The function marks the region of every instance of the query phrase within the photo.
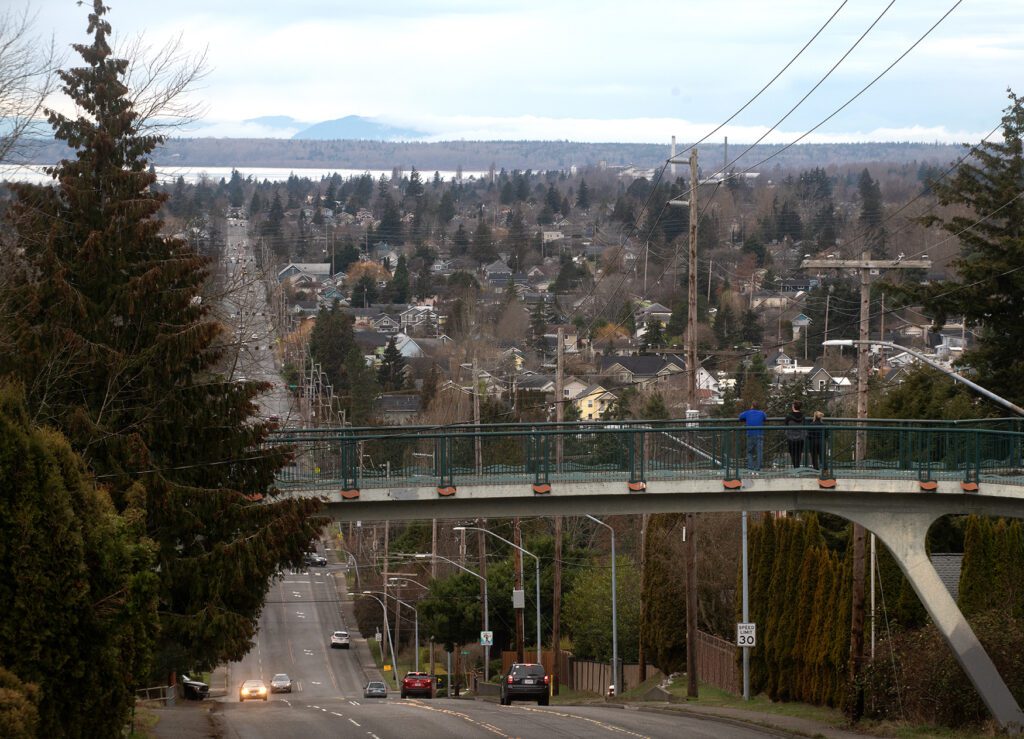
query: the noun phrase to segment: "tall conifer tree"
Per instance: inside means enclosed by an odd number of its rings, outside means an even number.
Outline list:
[[[10,213],[20,259],[11,302],[18,308],[11,328],[16,350],[0,358],[0,370],[23,378],[32,415],[63,431],[123,512],[135,505],[156,550],[161,628],[158,666],[167,669],[205,667],[242,656],[248,650],[271,575],[284,563],[297,562],[321,523],[310,517],[317,505],[292,500],[257,504],[249,498],[268,493],[287,455],[284,449],[263,449],[269,427],[254,421],[255,398],[267,385],[229,382],[216,371],[223,354],[216,340],[221,329],[200,297],[208,263],[181,240],[162,236],[158,212],[165,196],[152,192],[148,157],[162,139],[146,133],[124,81],[129,61],[111,56],[106,6],[95,0],[87,24],[92,43],[74,45],[84,64],[60,73],[63,90],[79,110],[76,118],[48,112],[56,138],[68,144],[77,154],[52,168],[53,187],[20,185]]]

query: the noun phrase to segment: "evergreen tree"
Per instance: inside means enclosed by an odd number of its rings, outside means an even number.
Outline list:
[[[491,229],[483,218],[480,218],[474,233],[471,250],[472,257],[479,263],[483,263],[488,262],[496,258],[497,254],[494,247]]]
[[[461,256],[469,253],[470,243],[470,238],[464,226],[461,222],[452,237],[452,256]]]
[[[397,348],[395,339],[392,335],[383,353],[377,375],[377,382],[384,391],[401,390],[405,383],[405,359]]]
[[[946,218],[931,216],[921,220],[926,226],[938,225],[961,241],[961,254],[953,263],[958,280],[944,280],[904,290],[910,299],[922,301],[940,326],[949,315],[961,315],[976,328],[977,346],[966,352],[963,361],[975,370],[978,382],[995,393],[1019,404],[1024,402],[1024,321],[1019,320],[1024,314],[1024,199],[1020,198],[1020,183],[1024,181],[1024,101],[1011,92],[1009,96],[1011,103],[1004,113],[1002,137],[979,143],[948,179],[930,183],[939,203],[945,206],[963,206],[968,212]]]
[[[349,350],[345,359],[345,381],[342,387],[346,393],[347,401],[345,405],[348,415],[348,422],[358,426],[370,424],[373,414],[373,404],[377,397],[379,389],[374,374],[357,346],[353,345]]]
[[[404,255],[399,255],[395,269],[391,279],[388,285],[388,299],[392,302],[402,304],[408,302],[410,284],[409,283],[409,274],[406,259]]]
[[[344,363],[349,351],[355,344],[352,318],[335,304],[329,309],[320,309],[317,319],[310,334],[309,349],[312,359],[320,364],[322,370],[336,389],[342,388],[345,380]]]
[[[374,279],[370,274],[365,273],[361,275],[352,289],[350,299],[351,305],[358,307],[365,307],[377,302],[378,298],[378,293],[377,284]]]
[[[378,237],[394,247],[404,244],[403,229],[400,210],[398,206],[387,192],[382,199],[382,214],[377,231]]]
[[[456,214],[456,210],[455,199],[451,189],[447,189],[442,195],[438,204],[437,216],[441,225],[444,226],[450,222]],[[460,223],[460,228],[463,226]]]
[[[586,183],[585,179],[581,179],[579,187],[577,191],[576,206],[586,212],[591,206],[589,188]]]
[[[641,347],[642,351],[647,352],[654,348],[662,347],[665,343],[661,321],[653,318],[649,318],[645,325],[646,330],[643,337]]]
[[[148,663],[158,624],[153,546],[144,536],[145,494],[135,485],[123,514],[117,514],[106,491],[93,483],[81,460],[60,434],[31,425],[21,389],[13,382],[0,382],[0,603],[4,603],[0,623],[0,734],[15,736],[7,716],[14,686],[5,684],[4,676],[36,686],[23,696],[32,698],[39,730],[20,736],[118,736],[134,703],[134,690],[146,682]]]
[[[863,235],[864,246],[870,250],[875,258],[883,258],[886,254],[887,235],[884,225],[884,213],[882,197],[878,181],[872,179],[869,171],[865,168],[861,173],[858,183],[858,188],[861,201],[861,210],[859,218],[859,226]]]
[[[420,174],[414,166],[411,171],[405,191],[405,197],[411,197],[418,198],[423,195],[424,189]]]
[[[645,565],[641,583],[642,601],[640,635],[649,661],[665,674],[682,671],[686,663],[686,602],[685,581],[677,558],[671,552],[671,542],[678,536],[683,523],[683,514],[655,514],[650,517],[645,542]]]
[[[560,211],[562,197],[553,183],[550,184],[545,197],[545,203],[547,207],[552,213]]]
[[[269,425],[253,421],[254,399],[266,384],[229,382],[217,374],[220,326],[198,295],[207,276],[206,261],[179,240],[162,236],[158,214],[164,197],[153,192],[148,157],[162,139],[147,134],[123,82],[129,61],[112,57],[105,6],[95,0],[88,27],[93,42],[74,46],[85,64],[60,73],[64,91],[77,107],[75,118],[49,113],[56,138],[69,144],[77,155],[53,167],[56,186],[18,186],[16,202],[8,212],[22,258],[9,300],[17,308],[10,325],[14,350],[0,358],[0,370],[25,380],[30,413],[62,432],[109,489],[117,511],[130,513],[154,548],[153,573],[158,573],[160,632],[159,669],[205,667],[246,654],[271,577],[284,563],[297,562],[321,523],[307,517],[317,505],[293,500],[255,505],[243,493],[266,493],[287,457],[284,449],[264,448]],[[111,671],[97,666],[79,674],[72,696],[93,679],[109,680]],[[111,597],[108,618],[132,618],[129,604]],[[69,639],[76,629],[62,630]]]

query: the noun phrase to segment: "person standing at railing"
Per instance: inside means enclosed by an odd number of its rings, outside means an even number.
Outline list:
[[[811,423],[811,428],[808,432],[808,449],[811,462],[811,466],[815,469],[820,469],[821,454],[824,447],[824,436],[825,432],[823,419],[825,414],[820,410],[814,412]]]
[[[806,432],[803,426],[806,422],[800,401],[795,401],[785,419],[785,433],[792,465],[795,469],[801,466],[803,449],[806,436]],[[789,428],[794,426],[798,428]]]
[[[751,401],[749,409],[739,414],[739,419],[748,427],[746,443],[747,469],[755,472],[760,471],[763,463],[764,426],[767,419],[766,414],[759,409],[757,401]]]

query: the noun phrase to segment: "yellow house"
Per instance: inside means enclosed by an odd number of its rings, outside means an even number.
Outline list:
[[[607,390],[598,384],[591,384],[573,398],[580,420],[593,420],[600,419],[603,413],[614,403],[618,400],[617,396]]]

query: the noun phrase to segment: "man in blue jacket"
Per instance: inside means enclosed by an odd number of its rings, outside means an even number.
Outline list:
[[[739,415],[739,420],[745,423],[748,428],[747,433],[746,453],[747,457],[747,467],[750,471],[757,472],[761,470],[763,459],[764,426],[767,419],[766,413],[759,409],[757,401],[751,401],[750,408]]]

